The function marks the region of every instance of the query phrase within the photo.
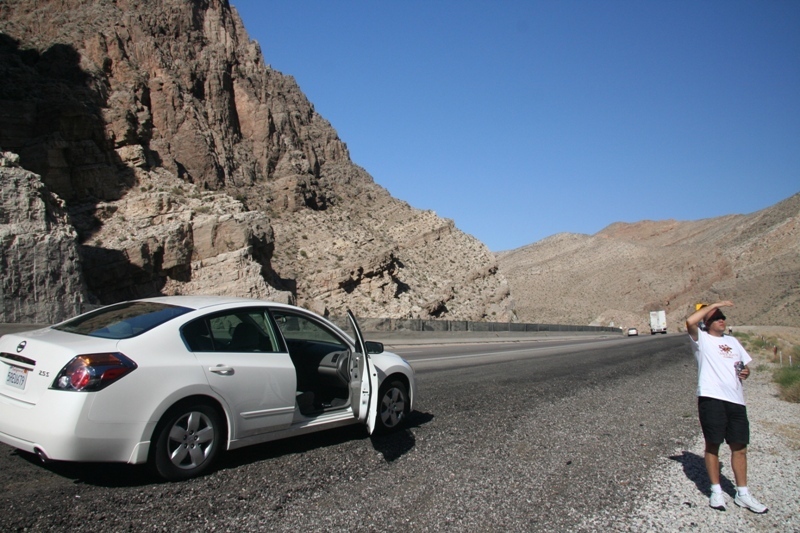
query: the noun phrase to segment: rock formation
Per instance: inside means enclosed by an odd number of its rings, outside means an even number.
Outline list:
[[[11,153],[3,153],[0,157],[0,178],[4,186],[0,189],[0,266],[2,273],[0,280],[0,300],[2,307],[0,322],[52,322],[80,310],[87,295],[81,274],[78,253],[77,233],[68,222],[63,201],[48,191],[38,175],[17,167],[18,157]]]
[[[331,125],[314,110],[293,79],[266,66],[257,43],[250,41],[236,12],[225,0],[23,0],[0,3],[0,148],[18,156],[20,169],[2,173],[3,198],[10,198],[17,173],[42,186],[16,190],[16,202],[63,201],[63,214],[50,230],[63,236],[63,252],[36,256],[37,268],[61,272],[45,290],[5,281],[24,278],[32,256],[4,248],[4,308],[0,321],[51,321],[65,316],[81,303],[104,303],[159,294],[213,293],[292,301],[320,312],[341,313],[346,307],[363,316],[514,320],[509,290],[492,254],[480,242],[458,230],[453,223],[394,199],[349,158],[347,148]],[[1,223],[5,246],[19,236],[22,211],[9,223],[5,204]]]

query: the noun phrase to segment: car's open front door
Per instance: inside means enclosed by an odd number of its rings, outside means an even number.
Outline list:
[[[357,351],[351,355],[350,370],[351,404],[355,415],[358,419],[366,424],[370,435],[375,427],[377,412],[377,399],[378,395],[377,372],[370,360],[362,334],[353,313],[348,309],[348,317],[354,332]]]

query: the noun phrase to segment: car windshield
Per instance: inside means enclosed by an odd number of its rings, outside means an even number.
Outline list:
[[[110,306],[80,316],[54,327],[57,330],[95,337],[114,339],[124,339],[134,337],[170,320],[191,311],[193,309],[159,303],[137,301],[139,302],[128,302]]]

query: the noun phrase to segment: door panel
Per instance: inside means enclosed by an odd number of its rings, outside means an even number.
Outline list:
[[[210,315],[184,326],[182,333],[188,345],[201,365],[210,385],[227,402],[232,418],[232,438],[237,439],[265,432],[283,429],[291,425],[295,413],[296,373],[291,359],[276,335],[264,309],[251,308],[245,310],[241,309]]]
[[[356,363],[351,362],[351,376],[355,371],[358,375],[353,375],[351,383],[351,389],[356,396],[352,396],[352,400],[357,419],[365,423],[370,434],[374,431],[377,415],[377,400],[378,392],[377,373],[370,359],[363,336],[353,313],[348,309],[348,318],[356,339],[358,352],[353,354]]]

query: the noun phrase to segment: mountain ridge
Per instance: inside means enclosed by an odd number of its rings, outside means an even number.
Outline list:
[[[730,215],[693,221],[642,221],[631,223],[618,222],[611,224],[594,235],[558,234],[524,247],[497,254],[501,270],[508,280],[519,319],[525,322],[539,322],[573,320],[580,323],[634,327],[648,332],[649,310],[666,309],[671,330],[679,329],[696,303],[731,299],[738,305],[728,313],[735,323],[753,325],[798,326],[800,322],[800,193],[750,215]]]

